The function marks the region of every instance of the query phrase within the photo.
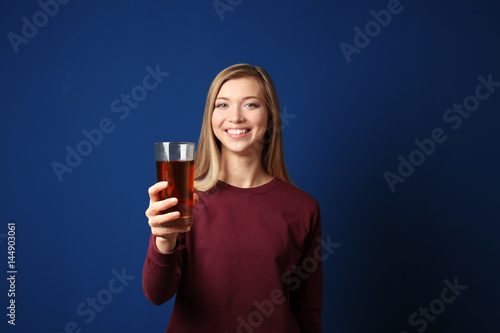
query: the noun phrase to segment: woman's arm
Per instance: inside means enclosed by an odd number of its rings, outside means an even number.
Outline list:
[[[322,302],[323,292],[323,276],[321,246],[321,220],[319,206],[311,218],[311,227],[309,235],[306,240],[303,253],[295,271],[294,275],[301,282],[293,286],[290,295],[290,303],[301,329],[300,333],[321,333],[322,328],[321,323]]]
[[[179,233],[189,232],[191,227],[178,227],[176,228],[166,227],[170,222],[174,221],[180,216],[179,212],[162,213],[167,209],[173,207],[177,202],[177,198],[169,198],[164,200],[160,200],[159,192],[166,189],[167,182],[159,182],[149,188],[150,203],[148,208],[145,213],[148,218],[148,223],[151,228],[151,233],[148,250],[143,270],[143,290],[147,298],[156,305],[160,305],[172,298],[176,292],[180,282],[181,277],[182,257],[184,246],[178,244]]]
[[[144,294],[153,304],[160,305],[171,299],[175,294],[178,288],[181,279],[182,257],[184,246],[177,244],[173,251],[166,253],[161,253],[156,246],[155,236],[151,234],[146,258],[143,269],[142,282]]]

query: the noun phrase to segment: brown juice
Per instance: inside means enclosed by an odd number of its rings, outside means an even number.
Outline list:
[[[170,223],[169,226],[173,227],[182,226],[192,226],[192,217],[193,197],[194,187],[193,183],[194,179],[194,161],[169,161],[171,162],[156,161],[157,171],[157,177],[158,181],[169,181],[166,190],[160,192],[160,200],[172,197],[176,197],[178,200],[178,204],[173,207],[162,212],[162,214],[175,211],[179,211],[181,215],[180,218]]]

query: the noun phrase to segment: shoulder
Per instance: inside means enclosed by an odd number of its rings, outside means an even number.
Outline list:
[[[280,194],[282,196],[291,204],[298,205],[302,207],[310,209],[311,211],[315,211],[319,210],[319,205],[316,199],[307,192],[303,190],[296,186],[282,180],[278,179],[279,185],[276,189]]]

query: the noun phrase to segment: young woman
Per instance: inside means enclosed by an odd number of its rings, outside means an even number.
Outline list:
[[[261,332],[292,333],[321,332],[322,282],[320,209],[316,200],[292,184],[284,160],[279,102],[273,82],[264,69],[246,64],[239,64],[227,68],[217,75],[209,89],[201,132],[195,160],[195,196],[198,202],[194,209],[193,227],[170,228],[163,225],[180,217],[178,212],[164,214],[160,212],[175,205],[176,198],[158,201],[158,193],[166,187],[166,182],[160,182],[149,188],[150,204],[146,212],[151,230],[150,242],[143,270],[143,289],[146,296],[157,306],[176,296],[173,310],[166,333],[231,332],[246,333]]]

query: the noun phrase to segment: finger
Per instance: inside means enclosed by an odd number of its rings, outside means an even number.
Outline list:
[[[191,231],[191,227],[168,227],[170,228],[162,227],[154,227],[156,228],[151,228],[151,231],[154,236],[159,237],[167,238],[173,234],[182,233],[186,233],[190,231]]]
[[[193,196],[194,205],[197,205],[199,202],[199,197],[197,193],[194,193]]]
[[[178,199],[174,197],[170,198],[168,198],[164,200],[159,201],[150,203],[150,207],[148,209],[146,213],[146,216],[151,217],[149,216],[161,215],[163,211],[173,207],[178,204]]]
[[[160,200],[159,192],[166,189],[168,182],[164,181],[163,181],[155,184],[148,189],[148,193],[150,197],[150,202],[155,202]]]
[[[168,209],[174,207],[177,203],[178,205],[178,199],[174,197],[170,198],[167,198],[167,199],[154,202],[150,202],[150,205],[147,210],[146,209],[145,215],[149,218],[153,217],[157,215],[162,215],[162,211],[163,212]]]
[[[154,236],[163,238],[168,239],[173,237],[177,237],[177,231],[173,230],[173,228],[151,228],[151,232]]]
[[[173,222],[173,221],[177,220],[180,216],[180,212],[176,211],[175,212],[165,213],[167,214],[156,215],[149,218],[148,224],[152,227],[162,227],[167,223]]]
[[[189,226],[185,227],[166,227],[162,228],[162,229],[170,231],[177,233],[186,233],[190,231],[191,231],[191,227]]]

